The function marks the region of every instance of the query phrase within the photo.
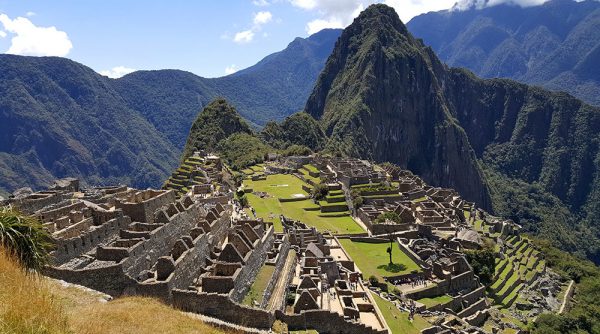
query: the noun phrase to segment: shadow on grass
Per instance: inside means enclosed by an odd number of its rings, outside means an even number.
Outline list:
[[[388,272],[395,273],[397,273],[406,270],[407,268],[404,264],[400,264],[392,263],[394,264],[389,264],[381,265],[376,268],[381,269],[382,269]]]

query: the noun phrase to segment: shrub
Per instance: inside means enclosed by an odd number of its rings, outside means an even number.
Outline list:
[[[31,216],[25,215],[10,207],[0,208],[0,246],[4,247],[11,253],[15,254],[23,266],[30,269],[39,270],[48,262],[49,256],[48,254],[51,248],[50,237],[46,230],[42,226],[41,222],[36,218]]]

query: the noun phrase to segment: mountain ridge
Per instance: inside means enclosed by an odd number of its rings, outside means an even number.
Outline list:
[[[187,133],[199,111],[216,97],[223,96],[229,99],[256,128],[272,118],[282,120],[289,114],[301,110],[319,71],[319,62],[324,62],[340,30],[327,30],[309,37],[294,40],[282,59],[281,52],[274,55],[254,69],[242,70],[239,75],[213,79],[202,78],[189,72],[176,70],[137,71],[116,80],[102,76],[86,66],[65,58],[0,55],[0,128],[4,129],[0,146],[0,192],[6,193],[19,187],[30,186],[41,188],[49,185],[53,179],[68,176],[75,176],[90,184],[125,183],[141,188],[150,186],[159,187],[176,165],[185,143]],[[287,57],[287,66],[274,71],[274,60],[280,67]]]
[[[566,91],[591,104],[600,105],[600,76],[591,64],[600,62],[600,2],[592,1],[551,0],[541,5],[525,7],[509,4],[503,4],[479,9],[453,10],[426,13],[415,17],[407,24],[411,32],[433,48],[441,59],[451,67],[466,67],[483,78],[504,77],[530,84],[540,85],[555,91]]]

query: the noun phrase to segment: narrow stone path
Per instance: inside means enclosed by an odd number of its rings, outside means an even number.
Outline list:
[[[287,284],[287,279],[289,275],[290,271],[294,269],[296,261],[296,255],[294,251],[290,250],[287,258],[285,263],[270,299],[266,310],[273,311],[282,305],[286,296]]]

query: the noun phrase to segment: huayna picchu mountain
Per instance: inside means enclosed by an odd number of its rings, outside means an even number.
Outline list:
[[[465,132],[451,112],[443,92],[446,69],[433,53],[412,37],[393,9],[384,5],[373,5],[362,13],[342,34],[325,66],[307,103],[305,110],[319,120],[330,138],[326,148],[347,155],[396,163],[418,174],[434,184],[456,188],[465,198],[477,202],[480,206],[489,208],[491,203],[484,177]]]
[[[555,93],[503,79],[479,79],[466,70],[449,68],[440,61],[431,49],[410,34],[393,9],[384,5],[371,5],[341,35],[306,104],[305,111],[317,118],[328,136],[327,150],[353,156],[392,162],[411,170],[431,184],[456,188],[466,198],[508,216],[525,225],[528,230],[559,238],[557,231],[566,232],[561,242],[565,248],[582,250],[598,261],[596,236],[600,225],[600,208],[597,200],[600,196],[600,162],[598,149],[600,121],[600,109],[588,105],[565,93]],[[587,222],[578,226],[587,239],[585,245],[576,241],[573,225],[579,218]]]

